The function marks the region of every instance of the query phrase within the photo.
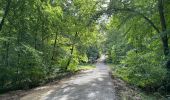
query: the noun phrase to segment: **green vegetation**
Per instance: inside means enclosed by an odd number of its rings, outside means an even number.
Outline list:
[[[101,3],[97,4],[95,0],[76,0],[72,1],[68,0],[0,0],[0,16],[3,20],[0,20],[0,75],[0,91],[2,92],[8,90],[20,89],[31,88],[45,82],[50,79],[60,76],[60,74],[68,72],[74,72],[78,70],[78,65],[84,63],[91,62],[89,56],[90,58],[91,51],[88,49],[98,46],[97,37],[98,39],[98,31],[96,27],[96,22],[92,19],[93,13],[97,12],[97,7]],[[96,53],[95,58],[97,60],[96,56],[100,53]]]
[[[142,88],[148,91],[155,91],[167,95],[170,90],[170,52],[169,48],[170,18],[170,0],[1,0],[0,3],[0,79],[0,92],[11,90],[30,88],[46,82],[47,80],[52,79],[64,73],[75,72],[80,69],[90,69],[94,67],[87,64],[95,63],[102,53],[106,53],[108,56],[107,62],[115,64],[114,70],[117,75],[129,83]],[[82,67],[78,66],[86,65]]]
[[[170,83],[169,73],[170,63],[169,54],[170,56],[169,45],[169,32],[170,26],[169,22],[170,20],[170,16],[168,13],[170,6],[170,2],[167,0],[126,0],[122,1],[118,0],[112,0],[109,6],[109,14],[111,14],[110,21],[106,27],[106,31],[107,31],[105,44],[106,52],[108,56],[107,62],[114,64],[113,68],[115,74],[130,84],[137,86],[149,92],[158,92],[165,95],[169,95],[170,86],[169,81]]]

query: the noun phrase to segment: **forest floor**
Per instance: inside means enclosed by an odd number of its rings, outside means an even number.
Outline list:
[[[5,94],[0,96],[0,100],[117,100],[117,98],[115,90],[111,76],[109,73],[109,67],[102,62],[100,60],[97,64],[96,62],[96,67],[95,69],[83,71],[78,74],[73,76],[70,78],[64,79],[59,82],[54,82],[44,86],[38,87],[34,89],[27,91],[21,91]]]

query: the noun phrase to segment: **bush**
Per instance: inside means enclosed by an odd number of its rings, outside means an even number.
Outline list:
[[[79,69],[77,67],[79,63],[79,62],[77,58],[78,57],[73,57],[71,61],[69,66],[68,67],[68,71],[75,72]]]
[[[164,58],[160,56],[153,52],[149,52],[147,53],[145,52],[141,53],[137,53],[133,50],[128,52],[126,57],[121,63],[123,67],[118,68],[117,71],[118,75],[122,77],[122,78],[130,83],[144,88],[145,87],[155,87],[160,86],[166,76],[167,72],[166,68],[163,66]]]

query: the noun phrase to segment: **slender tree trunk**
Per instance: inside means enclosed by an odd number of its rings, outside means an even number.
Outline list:
[[[57,41],[58,34],[56,32],[55,36],[55,40],[53,48],[51,60],[54,60],[55,53]]]
[[[43,32],[44,28],[44,23],[42,23],[42,28],[41,41],[42,50],[43,52],[44,40],[44,30]]]
[[[65,69],[67,72],[68,66],[69,66],[72,59],[74,49],[74,45],[73,44],[70,50],[71,50],[70,56],[71,55],[68,60],[66,67],[66,69]]]
[[[8,15],[11,3],[11,0],[7,0],[7,2],[4,13],[2,20],[0,24],[0,32],[2,30],[5,20],[5,19],[7,16]]]
[[[37,49],[37,32],[35,33],[34,42],[34,48]]]
[[[5,60],[6,64],[6,67],[10,66],[9,65],[9,59],[8,61],[9,57],[9,42],[6,42],[6,62]]]
[[[55,53],[57,41],[58,34],[56,32],[55,37],[55,41],[53,46],[51,59],[49,67],[49,72],[48,73],[49,75],[52,71],[52,66],[54,62],[55,58],[54,60],[55,54]]]
[[[170,59],[168,58],[169,56],[169,50],[168,39],[167,32],[166,34],[167,28],[166,21],[164,13],[164,5],[163,0],[158,0],[158,7],[160,19],[162,31],[161,38],[163,46],[164,54],[167,58],[167,60],[168,60],[166,65],[168,69],[169,67],[170,69]]]
[[[19,71],[20,73],[20,56],[21,58],[20,51],[20,30],[17,35],[17,50],[18,48],[17,53],[17,64],[16,68],[17,66],[16,76],[17,74],[16,79],[16,83],[19,84],[20,84]]]
[[[72,46],[70,50],[71,52],[70,53],[70,57],[69,58],[66,66],[65,69],[67,72],[68,66],[69,66],[72,59],[73,54],[76,41],[77,35],[78,37],[78,32],[76,32],[74,38]]]

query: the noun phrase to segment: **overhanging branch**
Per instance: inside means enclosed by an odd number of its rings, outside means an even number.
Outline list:
[[[109,8],[108,10],[107,8],[107,13],[110,14],[111,14],[115,12],[129,12],[134,13],[139,15],[147,21],[157,32],[158,33],[160,33],[160,31],[158,27],[153,23],[151,19],[150,19],[146,16],[138,11],[132,10],[134,9],[126,8]]]

